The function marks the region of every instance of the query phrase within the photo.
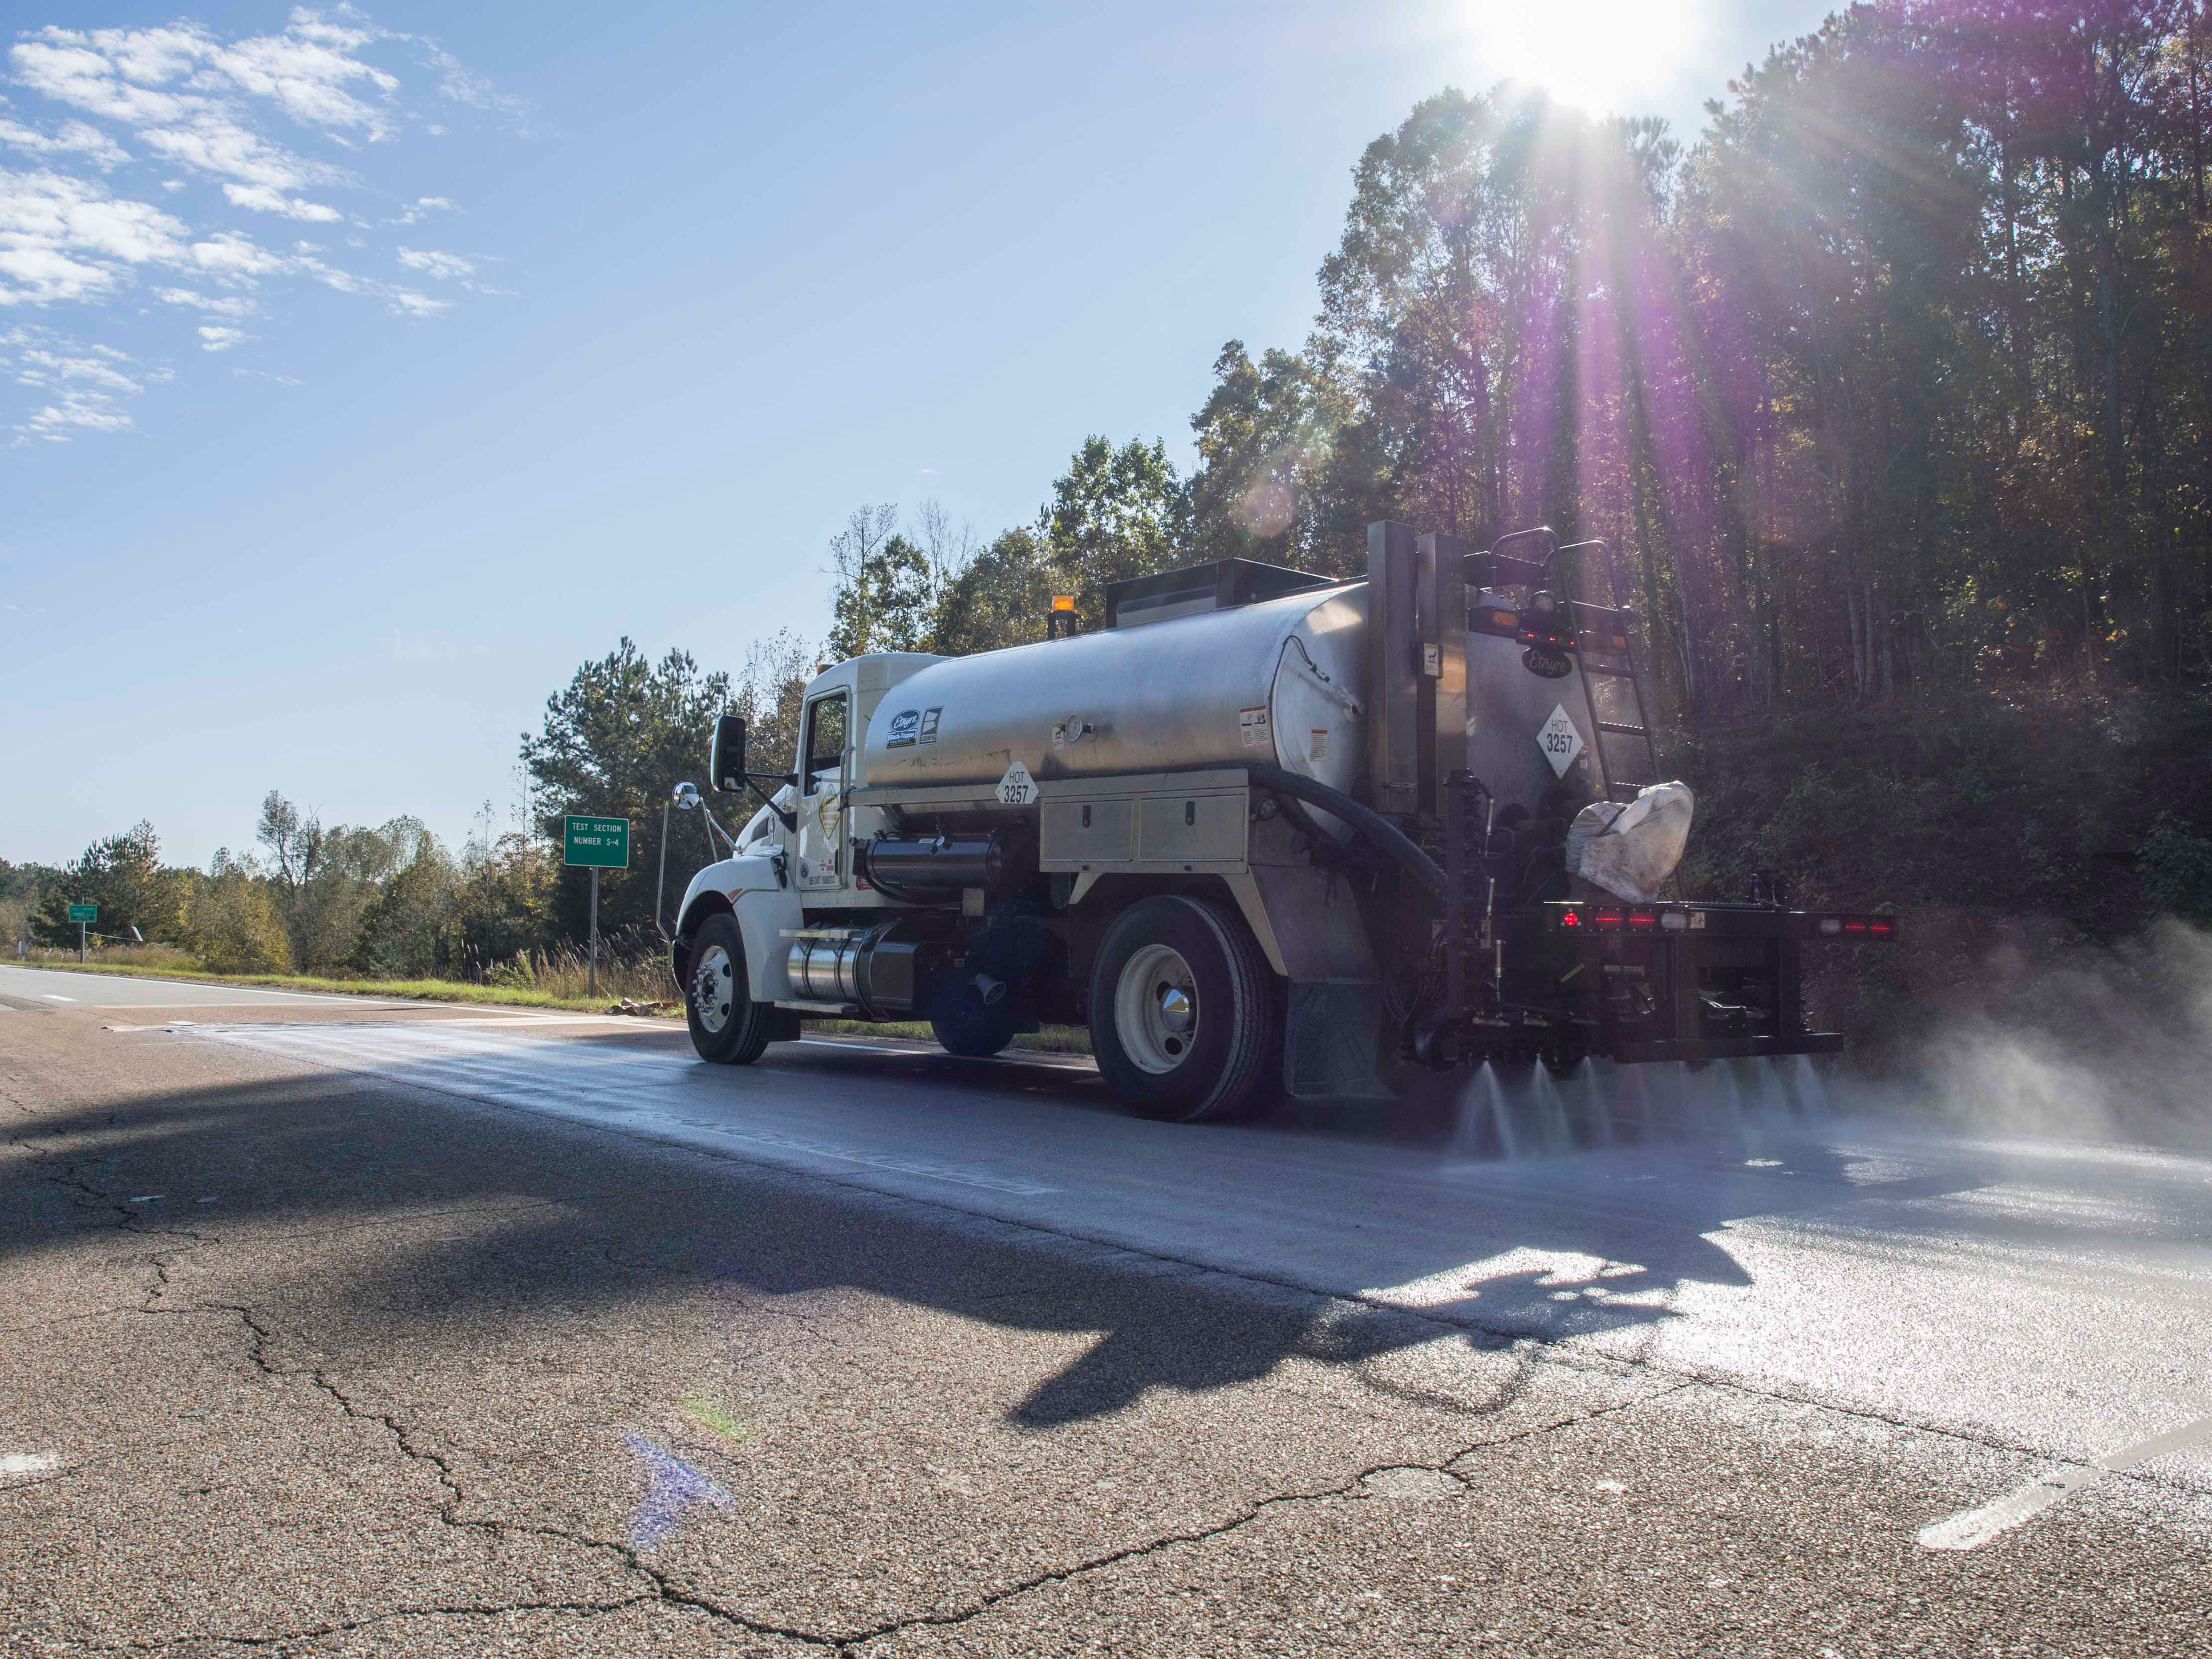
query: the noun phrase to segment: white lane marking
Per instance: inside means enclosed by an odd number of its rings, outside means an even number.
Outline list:
[[[157,1201],[162,1201],[166,1195],[156,1194],[135,1197],[130,1200],[131,1204],[142,1204]]]
[[[1921,1547],[1933,1550],[1962,1551],[1976,1548],[2075,1494],[2090,1487],[2112,1474],[2212,1438],[2212,1414],[2103,1455],[2088,1465],[2068,1464],[2039,1476],[1984,1505],[1959,1512],[1923,1527],[1917,1535]]]
[[[42,994],[42,999],[61,1002],[74,1002],[76,999],[54,994]]]
[[[51,1472],[59,1468],[61,1460],[58,1455],[51,1453],[33,1454],[11,1453],[0,1455],[0,1476],[41,1474]]]

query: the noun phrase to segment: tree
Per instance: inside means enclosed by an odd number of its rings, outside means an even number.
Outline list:
[[[780,772],[793,765],[797,753],[799,721],[805,688],[814,673],[814,655],[804,640],[785,629],[766,641],[756,641],[750,647],[732,696],[730,711],[744,717],[748,724],[748,765],[756,771]]]
[[[1328,494],[1328,470],[1344,422],[1344,404],[1309,359],[1299,354],[1269,349],[1255,366],[1240,340],[1226,343],[1214,364],[1215,387],[1192,422],[1200,462],[1185,489],[1192,559],[1243,556],[1318,570],[1339,569],[1347,538],[1332,534],[1322,516]]]
[[[1041,508],[1036,534],[1058,591],[1073,595],[1081,625],[1089,629],[1103,624],[1104,584],[1171,567],[1179,562],[1188,547],[1183,507],[1176,473],[1159,439],[1147,446],[1134,438],[1116,450],[1103,436],[1091,435],[1073,456],[1068,471],[1054,483],[1052,499]]]
[[[96,933],[128,939],[134,927],[149,941],[174,939],[180,919],[180,890],[159,863],[159,839],[149,821],[142,820],[126,833],[94,842],[43,891],[33,926],[37,938],[50,945],[72,946],[78,941],[77,925],[67,920],[67,906],[75,902],[97,904]]]
[[[608,657],[580,666],[567,687],[548,698],[542,731],[521,739],[520,755],[540,835],[557,845],[564,814],[603,814],[632,820],[630,868],[604,872],[601,893],[601,930],[652,926],[661,834],[661,809],[676,781],[696,778],[705,767],[715,719],[732,706],[733,687],[726,672],[703,672],[690,653],[673,648],[653,664],[626,636]],[[553,912],[559,932],[574,940],[586,935],[588,888],[581,872],[569,872],[559,884]],[[677,896],[705,859],[688,837],[678,836],[670,848],[667,884]]]
[[[183,943],[216,972],[252,974],[286,972],[293,966],[288,935],[268,880],[247,860],[234,860],[227,849],[218,849],[205,876],[194,882],[184,919]]]
[[[342,969],[355,955],[363,916],[384,880],[398,867],[421,827],[418,820],[401,817],[379,830],[323,824],[313,811],[304,811],[275,789],[264,798],[256,834],[272,860],[270,878],[286,925],[292,959],[302,972],[325,973]]]
[[[440,842],[416,819],[395,820],[386,831],[400,862],[380,881],[365,909],[349,963],[358,970],[380,978],[422,978],[458,966],[459,940],[456,927],[460,873]]]
[[[926,648],[939,654],[960,656],[1042,641],[1056,580],[1042,539],[1028,528],[1014,528],[1002,533],[966,562],[949,585],[939,605]]]

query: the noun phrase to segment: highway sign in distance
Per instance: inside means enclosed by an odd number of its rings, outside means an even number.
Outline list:
[[[73,923],[90,923],[96,921],[98,906],[94,903],[70,902],[67,907],[67,921]]]
[[[564,817],[564,866],[625,869],[629,866],[630,823],[628,818],[569,815]]]

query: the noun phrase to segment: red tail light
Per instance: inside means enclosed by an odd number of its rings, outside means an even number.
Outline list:
[[[1810,930],[1816,938],[1893,940],[1897,936],[1897,918],[1886,915],[1826,915],[1810,918]]]
[[[1656,929],[1659,922],[1656,911],[1638,909],[1630,911],[1626,916],[1631,931],[1648,931]]]

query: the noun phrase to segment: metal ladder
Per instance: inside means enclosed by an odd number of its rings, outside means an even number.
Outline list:
[[[1656,742],[1643,692],[1633,636],[1634,612],[1619,604],[1617,581],[1611,550],[1602,540],[1589,540],[1559,549],[1553,558],[1555,568],[1559,556],[1596,550],[1604,554],[1607,596],[1613,603],[1604,605],[1577,599],[1570,601],[1570,616],[1581,671],[1579,678],[1591,732],[1591,748],[1609,800],[1624,803],[1634,801],[1641,787],[1663,781]],[[1619,777],[1605,741],[1608,736],[1642,743],[1648,775],[1634,781]],[[1600,714],[1595,684],[1600,678],[1625,684],[1632,720],[1607,720]]]

